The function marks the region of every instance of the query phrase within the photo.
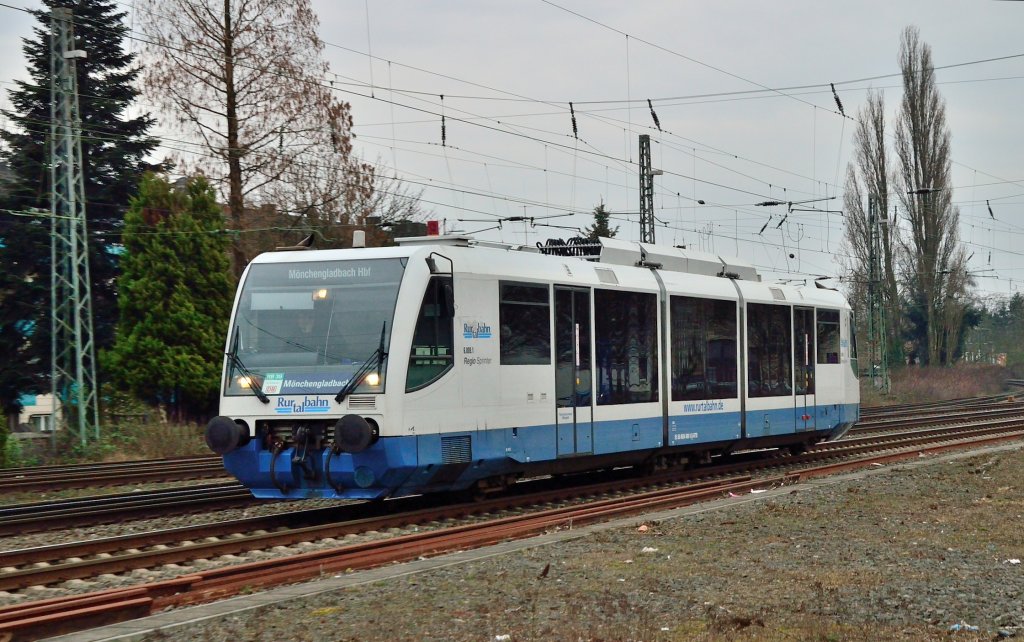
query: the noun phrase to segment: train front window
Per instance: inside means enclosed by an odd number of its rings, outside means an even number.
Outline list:
[[[249,270],[240,295],[229,347],[266,394],[334,394],[344,386],[359,367],[381,347],[386,352],[389,346],[398,291],[405,268],[405,259],[378,259],[374,260],[265,264],[253,265]],[[231,364],[226,389],[227,395],[247,395],[252,381]],[[385,367],[359,385],[355,392],[384,392]]]

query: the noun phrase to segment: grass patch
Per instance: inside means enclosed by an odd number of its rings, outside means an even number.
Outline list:
[[[1009,375],[1004,367],[980,364],[958,364],[951,367],[904,367],[891,370],[891,392],[887,395],[883,394],[873,386],[869,377],[861,378],[861,398],[863,406],[877,406],[947,400],[999,394],[1005,390],[1005,380]]]
[[[55,445],[48,439],[8,440],[17,444],[17,452],[8,452],[7,467],[77,463],[130,461],[146,459],[157,459],[211,454],[204,441],[202,427],[194,424],[178,424],[147,422],[130,422],[116,425],[102,425],[99,440],[89,439],[86,445],[82,445],[76,432],[70,431],[59,431]]]
[[[211,454],[204,441],[203,427],[191,424],[135,424],[113,428],[113,438],[123,445],[115,455],[130,459],[148,459]]]

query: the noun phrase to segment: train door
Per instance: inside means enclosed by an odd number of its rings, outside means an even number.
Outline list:
[[[795,375],[794,396],[795,431],[811,431],[815,429],[815,365],[816,361],[815,346],[815,324],[813,308],[795,307],[793,319],[794,371]]]
[[[557,456],[589,453],[593,451],[593,408],[591,367],[591,294],[589,289],[563,287],[555,286],[556,407]]]

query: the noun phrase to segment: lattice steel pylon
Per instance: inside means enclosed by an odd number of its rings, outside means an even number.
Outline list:
[[[81,445],[85,447],[90,437],[98,439],[100,431],[89,268],[80,118],[77,89],[76,60],[85,57],[85,51],[74,49],[73,16],[69,8],[54,8],[51,13],[50,63],[51,105],[50,141],[51,189],[51,275],[52,389],[54,397],[54,426],[76,427]]]
[[[653,182],[654,173],[651,160],[650,135],[639,135],[640,196],[640,242],[655,244],[655,236],[653,195],[654,191]]]
[[[885,326],[885,301],[881,263],[882,247],[881,235],[885,233],[888,222],[885,211],[879,207],[878,200],[874,195],[868,195],[869,236],[868,299],[868,343],[871,353],[870,357],[871,377],[874,386],[888,393],[890,389],[888,366],[888,344]]]

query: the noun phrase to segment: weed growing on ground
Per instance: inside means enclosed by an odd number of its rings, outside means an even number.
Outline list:
[[[130,461],[144,459],[157,459],[211,454],[202,437],[202,426],[182,424],[132,422],[102,426],[99,439],[89,439],[83,446],[77,434],[72,431],[59,431],[54,445],[49,439],[10,444],[14,439],[8,440],[9,448],[16,449],[7,455],[8,466],[75,463]]]
[[[871,379],[867,377],[861,378],[861,405],[875,406],[945,400],[999,394],[1005,390],[1005,380],[1009,375],[1005,368],[991,365],[967,364],[958,364],[951,367],[904,367],[893,369],[891,373],[891,392],[886,395],[875,388]]]

